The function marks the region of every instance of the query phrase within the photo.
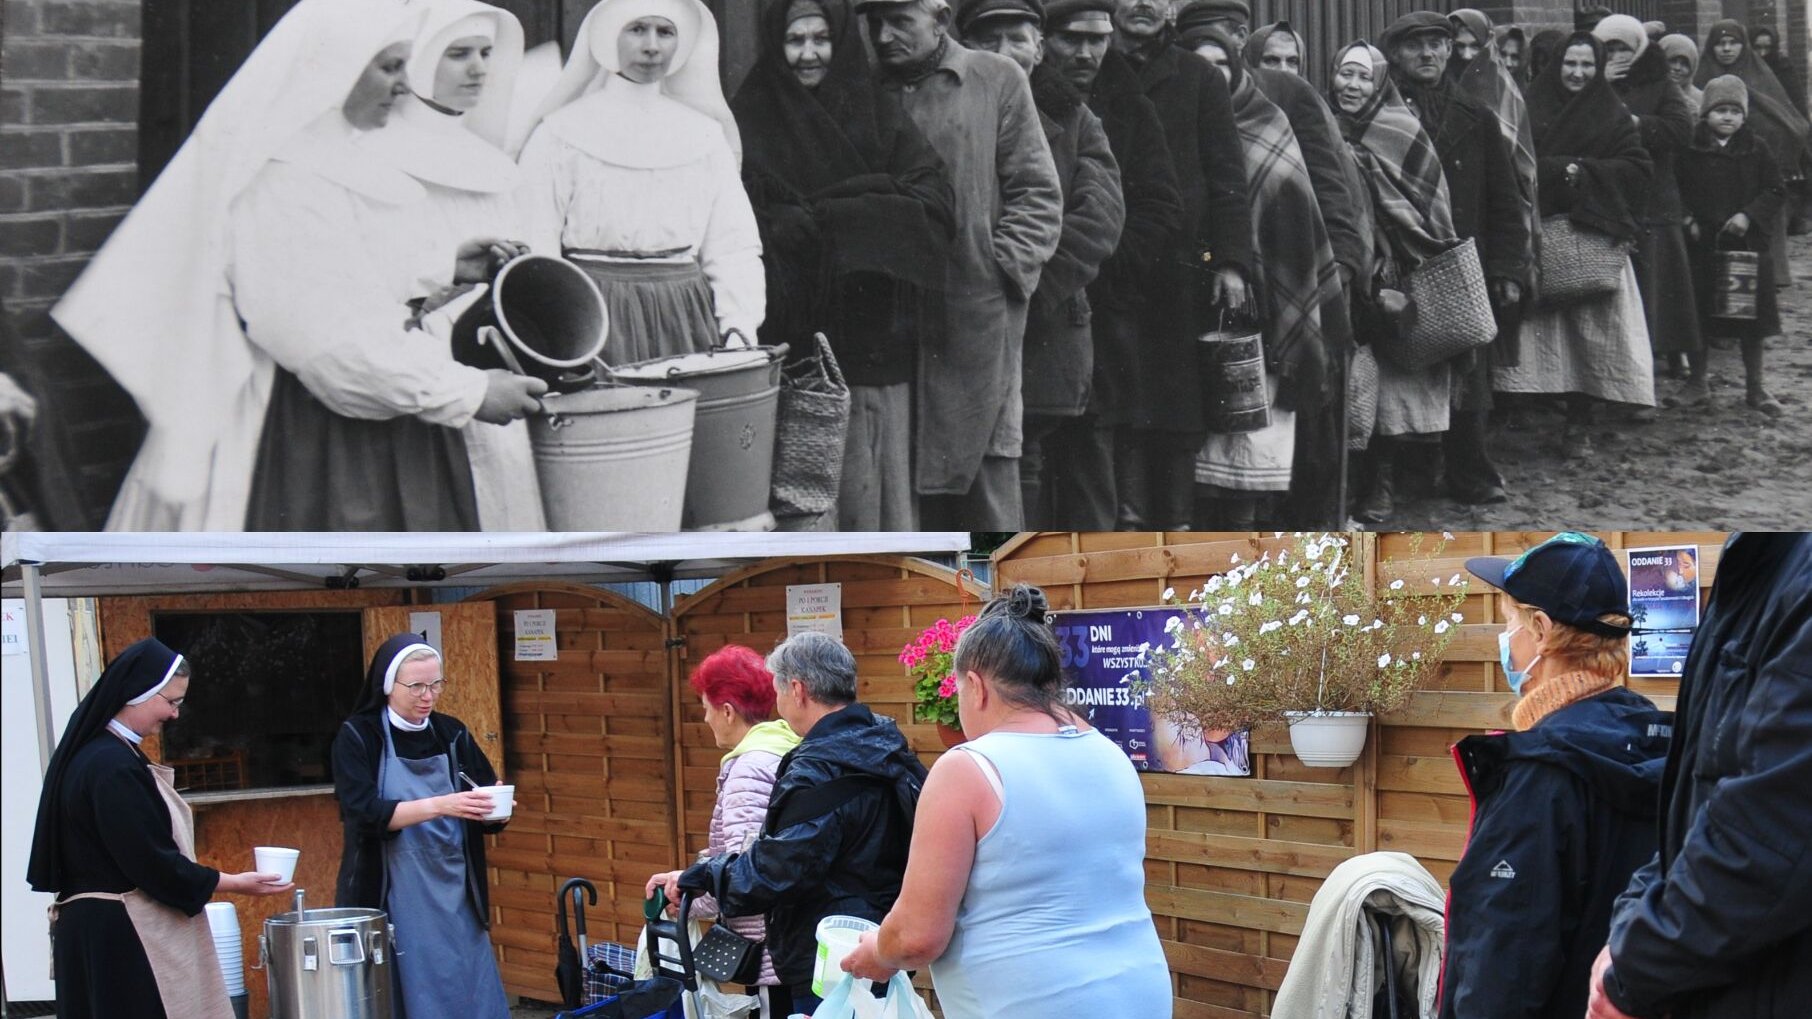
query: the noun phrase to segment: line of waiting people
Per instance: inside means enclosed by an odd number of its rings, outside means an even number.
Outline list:
[[[1663,54],[1690,65],[1691,40],[1650,38],[1634,19],[1607,16],[1582,35],[1498,33],[1479,11],[1414,12],[1332,56],[1333,85],[1324,97],[1296,76],[1312,54],[1286,24],[1248,34],[1245,0],[967,0],[774,0],[762,11],[759,61],[731,102],[721,92],[716,21],[699,0],[602,0],[587,14],[565,67],[544,97],[522,83],[522,28],[508,11],[472,0],[410,4],[304,0],[261,43],[53,315],[129,390],[152,426],[109,519],[114,528],[536,530],[546,524],[523,418],[541,407],[542,382],[454,362],[438,304],[524,249],[565,254],[598,283],[614,323],[605,359],[618,363],[758,340],[806,351],[813,331],[829,334],[853,389],[839,525],[847,529],[1255,526],[1387,521],[1397,465],[1440,449],[1445,493],[1466,504],[1510,497],[1487,449],[1493,393],[1566,396],[1565,453],[1588,454],[1598,404],[1653,407],[1653,354],[1691,368],[1681,404],[1709,400],[1703,321],[1711,252],[1720,244],[1768,251],[1759,318],[1741,330],[1751,407],[1779,414],[1762,381],[1762,339],[1779,330],[1773,283],[1785,284],[1782,177],[1803,180],[1807,121],[1734,21],[1716,26],[1694,80],[1709,90],[1700,127]],[[1414,319],[1403,278],[1465,239],[1478,242],[1499,331],[1491,347],[1415,371],[1370,356],[1376,339]],[[1554,214],[1637,247],[1612,296],[1555,310],[1536,306],[1539,222]],[[1266,428],[1210,434],[1196,341],[1232,315],[1263,325]],[[1346,506],[1339,478],[1348,397],[1376,411],[1352,426],[1368,450]]]

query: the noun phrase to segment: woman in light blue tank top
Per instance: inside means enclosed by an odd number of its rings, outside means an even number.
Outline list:
[[[846,959],[845,968],[870,979],[885,980],[896,970],[929,967],[945,1019],[1046,1019],[1053,1014],[1158,1019],[1173,1015],[1169,970],[1144,895],[1145,803],[1137,773],[1123,751],[1062,706],[1061,652],[1048,623],[1043,592],[1023,585],[990,603],[959,640],[955,653],[961,723],[972,740],[934,764],[921,795],[901,896],[878,930]]]

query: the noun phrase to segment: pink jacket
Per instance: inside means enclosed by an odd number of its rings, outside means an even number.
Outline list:
[[[724,762],[718,777],[716,798],[710,824],[708,847],[703,855],[707,858],[743,851],[760,836],[781,756],[768,751],[751,750]],[[765,920],[763,916],[733,917],[724,921],[731,930],[744,937],[759,941],[765,938]],[[703,918],[717,915],[716,900],[703,895],[694,902],[692,915]],[[778,985],[770,954],[764,949],[759,984]]]

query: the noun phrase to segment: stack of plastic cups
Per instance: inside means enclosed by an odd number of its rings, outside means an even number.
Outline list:
[[[206,905],[206,913],[213,938],[217,958],[235,1014],[240,1019],[246,1019],[248,1006],[242,938],[235,906],[230,902],[212,902]]]

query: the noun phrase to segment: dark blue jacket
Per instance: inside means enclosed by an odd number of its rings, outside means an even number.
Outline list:
[[[1677,731],[1663,774],[1659,853],[1633,877],[1617,907],[1610,942],[1613,963],[1605,980],[1611,1000],[1630,1015],[1679,1019],[1812,1015],[1812,534],[1739,534],[1726,545],[1712,597],[1688,657],[1679,693]]]
[[[906,811],[915,804],[927,772],[892,719],[875,716],[865,705],[853,704],[822,718],[780,762],[763,834],[746,852],[717,857],[690,867],[678,881],[683,889],[712,892],[723,916],[767,915],[767,942],[777,975],[784,984],[797,989],[810,982],[815,959],[817,923],[825,916],[846,914],[880,922],[898,897],[911,838],[912,818]],[[776,828],[789,812],[789,802],[807,790],[855,774],[877,780],[863,785],[827,812]]]
[[[1469,736],[1453,748],[1474,802],[1472,828],[1463,857],[1451,877],[1440,1011],[1441,1019],[1540,1019],[1584,1016],[1591,965],[1606,941],[1613,905],[1633,871],[1653,856],[1658,786],[1669,737],[1669,717],[1640,694],[1618,687],[1551,712],[1528,731]]]

